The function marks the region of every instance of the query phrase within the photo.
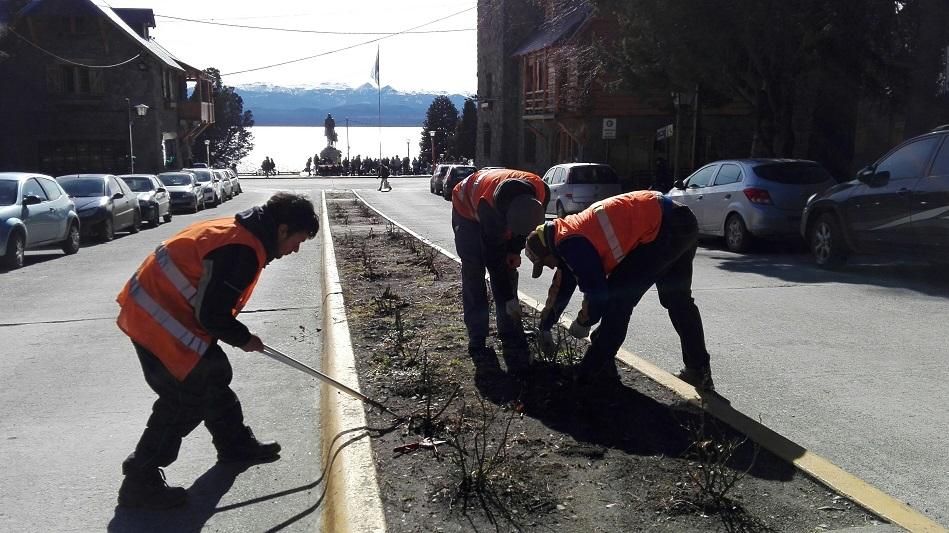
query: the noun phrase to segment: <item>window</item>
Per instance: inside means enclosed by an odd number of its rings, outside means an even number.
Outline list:
[[[0,206],[14,205],[18,200],[16,196],[19,185],[18,181],[14,180],[0,180]]]
[[[615,184],[619,182],[618,176],[612,168],[608,166],[600,166],[591,165],[587,166],[579,166],[572,168],[569,174],[569,181],[573,184]]]
[[[38,180],[40,184],[46,193],[49,200],[54,200],[58,199],[62,196],[62,192],[59,186],[53,180],[42,178]]]
[[[787,163],[773,163],[754,167],[755,173],[760,177],[766,180],[778,183],[789,184],[818,184],[833,181],[833,177],[822,167],[818,164],[814,163],[798,162],[789,162]]]
[[[882,162],[877,165],[876,173],[889,172],[889,180],[897,180],[922,176],[938,138],[934,136],[922,139],[903,146],[885,158]]]
[[[24,183],[22,195],[24,197],[32,195],[39,197],[43,201],[47,201],[47,197],[45,193],[35,178],[30,178]]]
[[[485,157],[490,157],[491,155],[492,133],[490,124],[485,124],[483,132],[482,152]]]
[[[930,175],[935,176],[949,176],[949,141],[944,141],[934,161]],[[944,138],[949,139],[949,135]]]
[[[116,181],[115,178],[110,178],[108,181],[108,192],[107,190],[109,196],[113,196],[117,193],[123,192],[120,186]]]
[[[687,188],[699,188],[708,186],[718,165],[712,165],[703,168],[696,172],[689,178],[687,180]]]
[[[524,130],[524,158],[525,162],[532,163],[536,161],[536,134],[530,130]]]
[[[731,164],[724,164],[719,172],[715,181],[715,185],[723,185],[735,183],[741,181],[741,170],[739,166]]]
[[[51,67],[47,71],[47,91],[51,94],[80,95],[98,95],[104,93],[102,70],[92,69],[71,65],[60,65]]]
[[[565,179],[566,171],[563,167],[558,167],[555,172],[553,180],[553,184],[559,184],[564,183]]]

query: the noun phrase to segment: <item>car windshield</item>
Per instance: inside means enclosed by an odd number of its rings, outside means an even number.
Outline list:
[[[154,187],[150,179],[146,178],[122,178],[132,191],[137,192],[148,192],[154,190]]]
[[[618,177],[615,172],[611,167],[603,166],[581,166],[570,169],[569,182],[575,184],[614,184],[618,183]]]
[[[59,183],[70,197],[96,197],[105,196],[105,185],[104,180],[97,178],[66,178],[58,180]]]
[[[833,177],[820,165],[812,162],[785,162],[760,165],[754,167],[755,173],[760,177],[766,180],[778,183],[799,185],[806,184],[816,184],[828,181],[833,181]]]
[[[18,181],[12,180],[0,180],[0,206],[14,205],[17,201]]]
[[[207,170],[201,170],[199,169],[194,171],[197,181],[202,183],[206,183],[211,181],[211,172]]]
[[[190,185],[192,182],[192,177],[187,174],[164,174],[159,176],[159,178],[164,185],[169,186],[181,186]]]
[[[466,177],[477,170],[475,167],[458,167],[452,170],[452,177]]]

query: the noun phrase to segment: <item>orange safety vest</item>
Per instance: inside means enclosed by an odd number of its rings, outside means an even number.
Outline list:
[[[452,190],[452,200],[453,208],[462,216],[470,220],[479,221],[477,212],[480,201],[485,200],[489,206],[494,207],[494,195],[500,184],[509,179],[516,179],[528,182],[534,187],[536,199],[543,203],[546,195],[546,188],[541,178],[535,174],[528,172],[506,169],[494,169],[496,170],[479,171],[469,176]]]
[[[662,218],[661,201],[661,193],[653,191],[637,191],[619,195],[594,203],[590,207],[579,213],[554,220],[554,242],[556,246],[564,239],[573,235],[581,235],[592,243],[601,259],[605,275],[609,275],[628,253],[640,244],[645,244],[654,241],[660,228]]]
[[[207,254],[220,247],[231,244],[241,244],[254,248],[258,261],[258,271],[252,282],[240,296],[232,312],[236,316],[248,301],[266,262],[266,252],[260,240],[233,218],[223,218],[196,223],[163,243],[148,256],[117,297],[121,310],[117,319],[118,327],[133,340],[157,356],[173,376],[183,382],[215,339],[198,323],[194,306],[199,281],[204,272],[203,261]]]

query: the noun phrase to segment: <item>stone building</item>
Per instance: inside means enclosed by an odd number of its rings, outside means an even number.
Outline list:
[[[0,152],[0,170],[37,171],[53,175],[81,172],[129,173],[133,155],[135,172],[155,172],[180,168],[192,158],[191,145],[195,137],[214,122],[211,80],[202,72],[176,58],[148,35],[156,23],[151,9],[112,9],[89,0],[33,0],[10,20],[2,48],[8,55],[0,60]],[[144,116],[138,114],[147,105]]]

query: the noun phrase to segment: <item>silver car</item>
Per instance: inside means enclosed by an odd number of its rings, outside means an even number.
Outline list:
[[[203,188],[203,198],[205,206],[217,206],[222,202],[223,194],[223,189],[220,180],[214,175],[210,169],[204,168],[183,169],[184,172],[189,172],[195,175],[198,182]]]
[[[73,202],[57,183],[50,176],[28,173],[10,172],[0,174],[0,266],[6,269],[16,269],[23,266],[26,249],[58,245],[67,255],[76,253],[80,246],[80,221]]]
[[[610,165],[593,163],[572,163],[557,165],[549,169],[545,174],[543,179],[550,189],[550,200],[547,207],[547,212],[555,214],[561,218],[569,214],[578,213],[598,201],[617,195],[622,192],[618,176]]]
[[[202,185],[197,182],[193,173],[182,171],[180,172],[168,172],[159,174],[158,178],[169,193],[171,208],[188,212],[195,213],[204,208],[204,189]]]
[[[788,159],[742,159],[719,161],[703,166],[683,181],[678,181],[668,194],[674,200],[690,207],[697,218],[700,234],[708,236],[723,236],[728,249],[734,252],[746,252],[756,237],[780,237],[798,239],[803,208],[811,195],[824,191],[837,182],[820,164],[812,161]]]
[[[214,175],[220,182],[222,190],[221,195],[222,201],[229,201],[234,195],[229,175],[224,169],[213,169],[212,172]]]
[[[137,196],[143,221],[147,222],[153,227],[157,227],[162,221],[171,223],[172,219],[170,196],[167,190],[155,175],[147,174],[118,175]]]

